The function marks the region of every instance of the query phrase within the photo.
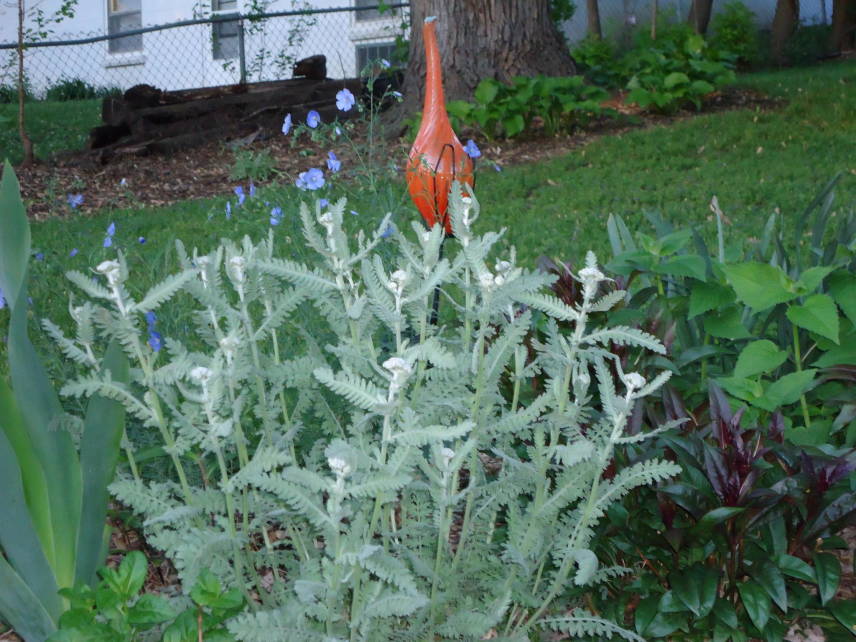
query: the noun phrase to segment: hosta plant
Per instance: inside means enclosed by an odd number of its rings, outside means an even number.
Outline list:
[[[603,327],[591,323],[591,314],[608,311],[624,294],[597,295],[605,277],[591,253],[576,278],[583,292],[579,305],[565,305],[544,290],[552,278],[517,267],[514,251],[498,254],[501,233],[473,234],[479,203],[456,184],[451,199],[452,239],[441,259],[442,228],[384,235],[390,220],[369,234],[344,229],[346,202],[302,208],[303,235],[318,258],[312,266],[277,257],[274,234],[261,242],[223,243],[208,254],[178,248],[185,269],[136,302],[122,285],[129,274],[121,255],[98,268],[108,287],[71,274],[74,283],[98,301],[92,306],[103,335],[119,338],[135,363],[131,387],[92,372],[65,386],[68,394],[98,393],[120,400],[136,419],[160,434],[178,472],[175,480],[156,483],[126,476],[111,486],[115,495],[142,515],[149,543],[165,551],[188,587],[207,569],[245,598],[248,610],[227,625],[237,640],[320,640],[531,639],[543,630],[565,635],[640,637],[588,610],[585,596],[599,583],[628,569],[600,564],[591,539],[604,514],[634,488],[668,479],[680,470],[675,464],[652,458],[611,474],[615,448],[649,437],[624,431],[634,403],[661,388],[671,373],[657,374],[649,381],[616,362],[605,347],[614,343],[633,347],[640,354],[665,350],[651,335],[621,326]],[[195,331],[204,348],[193,352],[174,337],[146,346],[143,313],[181,290],[198,300]],[[545,339],[528,351],[522,344],[535,310],[551,319]],[[431,323],[431,304],[437,287],[454,320],[439,326]],[[544,383],[540,394],[524,405],[519,391],[535,375]],[[392,246],[391,259],[383,261],[379,245]],[[336,340],[320,344],[315,338],[331,331]],[[560,332],[557,320],[570,323],[570,331]],[[201,475],[187,474],[190,463]]]
[[[11,387],[0,374],[0,618],[8,622],[26,642],[41,642],[54,631],[68,604],[58,593],[78,583],[89,584],[105,557],[110,531],[105,526],[108,498],[107,487],[114,477],[124,425],[125,410],[120,403],[95,394],[88,402],[84,419],[66,413],[42,363],[28,337],[27,280],[30,245],[30,230],[14,172],[7,162],[0,186],[0,289],[11,311],[8,333],[8,370]],[[81,323],[79,356],[83,356],[100,377],[121,386],[128,376],[128,363],[119,343],[111,343],[103,354],[93,344],[93,330],[88,306],[74,308],[74,315]]]

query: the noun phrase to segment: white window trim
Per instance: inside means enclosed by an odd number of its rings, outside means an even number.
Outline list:
[[[108,51],[103,61],[104,68],[115,68],[131,66],[146,65],[145,51],[131,52],[124,52],[112,53]]]

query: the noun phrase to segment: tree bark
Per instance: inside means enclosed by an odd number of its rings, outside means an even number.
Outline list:
[[[856,49],[856,0],[833,0],[832,19],[832,32],[831,39],[833,52],[848,52]]]
[[[771,28],[771,56],[774,61],[781,64],[786,62],[787,46],[799,22],[800,11],[799,0],[778,0]]]
[[[593,38],[598,40],[602,39],[602,30],[599,11],[599,5],[598,0],[586,0],[587,17],[588,27],[588,35]]]
[[[25,99],[24,68],[23,38],[23,34],[25,11],[24,0],[18,0],[18,45],[17,49],[18,57],[18,77],[17,81],[18,97],[18,119],[19,133],[24,155],[22,164],[26,166],[34,163],[34,155],[32,142],[27,133],[24,122],[25,109],[24,105]]]
[[[690,25],[692,25],[696,32],[700,34],[706,34],[711,17],[713,0],[693,0],[687,20]]]
[[[471,100],[478,84],[487,77],[508,83],[513,76],[544,74],[550,76],[567,76],[576,74],[575,63],[550,14],[550,0],[411,0],[411,23],[410,54],[402,92],[404,96],[402,104],[391,115],[387,133],[394,135],[401,133],[401,122],[406,115],[421,110],[424,98],[426,62],[422,30],[425,17],[437,16],[436,34],[440,51],[446,100]]]

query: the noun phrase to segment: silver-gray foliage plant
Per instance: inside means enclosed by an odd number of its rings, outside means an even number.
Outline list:
[[[71,359],[90,364],[96,334],[118,338],[136,364],[130,389],[95,371],[64,387],[66,395],[103,394],[122,401],[131,417],[159,434],[177,472],[177,482],[142,481],[135,468],[110,488],[117,498],[142,516],[148,542],[165,552],[189,588],[204,565],[244,594],[250,608],[228,624],[235,638],[247,641],[480,639],[489,633],[508,640],[526,640],[545,628],[574,636],[641,638],[575,604],[556,601],[568,587],[592,585],[628,569],[602,568],[590,546],[595,526],[610,506],[634,488],[675,475],[675,464],[653,460],[636,463],[609,480],[604,476],[616,445],[651,435],[626,436],[625,426],[634,401],[657,390],[670,377],[667,371],[650,383],[635,373],[625,373],[606,347],[614,343],[664,353],[658,339],[630,327],[591,327],[590,313],[609,310],[624,297],[623,291],[597,298],[604,277],[591,253],[579,275],[584,303],[573,308],[545,292],[552,277],[518,268],[513,250],[491,268],[487,259],[503,233],[473,234],[479,207],[474,195],[456,188],[451,197],[451,219],[458,251],[452,260],[441,258],[442,228],[426,231],[414,223],[416,243],[395,232],[395,264],[385,265],[378,250],[380,233],[348,235],[343,226],[344,199],[326,209],[301,206],[305,240],[319,258],[314,268],[274,256],[274,233],[256,246],[248,237],[239,246],[227,240],[207,256],[178,247],[183,269],[136,301],[124,286],[128,273],[123,257],[99,265],[100,283],[74,272],[70,280],[103,305],[87,303],[71,310],[80,327],[77,340],[59,338]],[[166,339],[159,354],[145,344],[145,315],[182,290],[199,302],[194,321],[205,352],[191,352],[178,340]],[[313,306],[339,339],[335,345],[319,345],[315,329],[300,321]],[[534,358],[523,344],[535,309],[548,317],[546,343],[534,343]],[[433,293],[439,285],[456,321],[438,327],[430,322]],[[524,407],[519,402],[521,384],[537,375],[544,383],[540,396]],[[198,486],[185,474],[192,455],[209,468]],[[295,448],[297,438],[308,429],[320,438],[311,450]],[[280,359],[285,338],[302,345],[296,358]],[[562,334],[555,320],[571,322],[574,332]],[[512,395],[502,395],[501,383],[510,382]],[[133,465],[133,444],[124,443]]]

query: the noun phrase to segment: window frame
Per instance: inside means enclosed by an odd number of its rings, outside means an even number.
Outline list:
[[[240,55],[239,19],[234,21],[212,22],[211,27],[212,46],[211,53],[213,61],[227,61],[239,59]],[[222,0],[212,0],[212,16],[229,16],[234,15],[240,17],[242,13],[242,0],[224,0],[230,4],[234,2],[234,8],[224,9],[220,8]],[[223,36],[219,31],[225,26],[232,26],[236,27],[234,35],[230,34]],[[217,47],[220,41],[229,42],[229,47]]]
[[[139,56],[143,54],[145,50],[143,34],[136,35],[120,38],[111,39],[107,41],[107,53],[111,56]],[[119,19],[131,16],[138,16],[139,29],[143,27],[142,14],[142,9],[143,1],[139,0],[139,9],[133,10],[118,11],[113,8],[118,5],[118,0],[107,0],[106,5],[106,30],[108,35],[115,35],[115,33],[121,33],[123,31],[113,32],[111,28],[114,19]],[[122,42],[128,43],[131,42],[139,43],[138,47],[131,49],[118,48]]]

